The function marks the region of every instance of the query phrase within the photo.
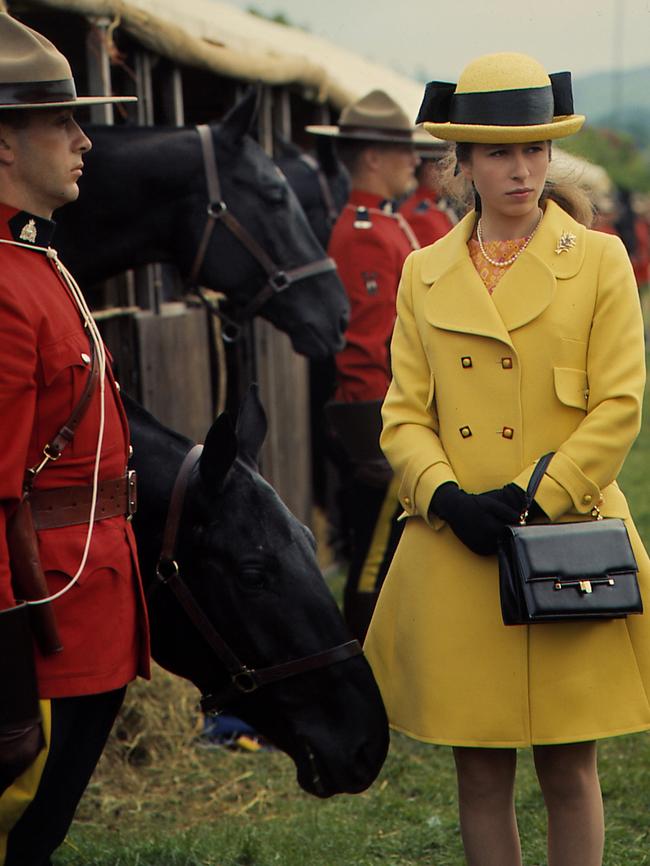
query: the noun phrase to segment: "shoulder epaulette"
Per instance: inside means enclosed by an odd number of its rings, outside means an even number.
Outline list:
[[[368,209],[362,206],[357,206],[355,213],[355,219],[353,224],[353,228],[358,229],[368,229],[372,228],[372,223]]]

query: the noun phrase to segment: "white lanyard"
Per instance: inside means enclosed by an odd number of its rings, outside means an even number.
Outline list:
[[[39,605],[57,599],[70,590],[80,577],[86,564],[92,538],[99,483],[99,471],[105,424],[105,375],[106,357],[103,341],[80,288],[75,279],[59,259],[56,249],[17,242],[0,238],[0,242],[34,251],[42,252],[50,259],[67,287],[79,311],[93,343],[99,364],[100,417],[99,428],[93,473],[92,494],[88,528],[84,550],[80,564],[75,574],[61,590],[44,598],[27,601],[31,605]]]

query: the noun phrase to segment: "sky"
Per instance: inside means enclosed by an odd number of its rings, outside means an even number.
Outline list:
[[[521,51],[537,58],[550,73],[568,69],[577,77],[600,71],[623,70],[650,65],[650,0],[490,0],[365,0],[225,0],[230,4],[245,9],[253,6],[266,14],[283,13],[295,24],[304,26],[315,34],[411,77],[455,81],[465,64],[479,55],[496,51]]]

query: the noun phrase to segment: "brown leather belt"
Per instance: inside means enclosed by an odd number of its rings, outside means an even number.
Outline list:
[[[93,485],[56,488],[48,490],[33,490],[29,495],[35,528],[41,530],[81,524],[89,522]],[[120,478],[99,482],[95,515],[95,521],[121,515],[131,517],[136,511],[137,503],[136,472],[132,470]]]

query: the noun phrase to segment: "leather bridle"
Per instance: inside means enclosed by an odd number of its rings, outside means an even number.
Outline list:
[[[332,228],[337,219],[339,214],[339,210],[336,205],[328,180],[319,163],[314,157],[306,153],[301,153],[299,160],[306,164],[316,176],[318,182],[322,200],[326,210],[326,220],[328,228]]]
[[[201,706],[204,713],[217,713],[234,700],[256,691],[263,686],[343,661],[363,653],[358,640],[352,640],[322,651],[283,663],[261,668],[250,668],[241,661],[208,619],[180,574],[178,563],[174,558],[178,531],[189,477],[201,454],[203,445],[196,445],[186,455],[175,480],[166,520],[161,551],[156,570],[156,575],[160,583],[170,588],[192,623],[225,667],[230,677],[230,683],[219,691],[202,695]]]
[[[247,303],[238,309],[235,318],[227,316],[222,310],[206,301],[199,289],[199,294],[212,312],[224,322],[224,339],[231,342],[238,338],[242,323],[248,321],[273,297],[289,288],[292,284],[317,275],[336,270],[336,263],[328,256],[295,268],[286,270],[279,267],[250,233],[230,211],[222,195],[211,126],[203,124],[196,127],[200,138],[208,195],[207,218],[192,266],[186,281],[186,287],[194,289],[198,286],[198,277],[205,258],[212,233],[217,221],[225,226],[247,250],[266,273],[267,281],[257,294]]]

